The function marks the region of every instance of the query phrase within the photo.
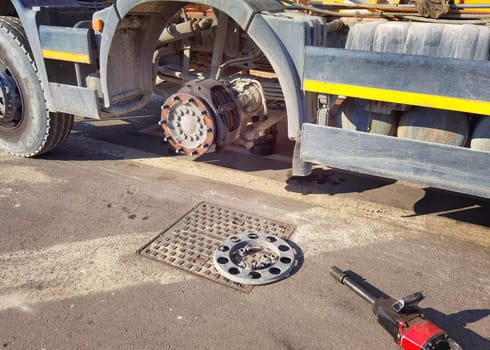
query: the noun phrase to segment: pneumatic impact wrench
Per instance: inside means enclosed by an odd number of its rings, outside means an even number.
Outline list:
[[[425,318],[423,314],[418,310],[417,305],[426,296],[421,292],[416,292],[400,300],[396,300],[390,297],[376,297],[364,288],[336,266],[332,266],[329,271],[330,275],[339,282],[348,287],[372,305],[372,310],[378,321],[388,333],[392,335],[397,345],[405,350],[461,350],[461,347],[453,340],[449,338],[447,333],[430,321]]]

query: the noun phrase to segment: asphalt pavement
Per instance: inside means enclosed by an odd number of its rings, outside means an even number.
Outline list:
[[[329,266],[336,265],[392,296],[399,297],[421,290],[428,296],[420,305],[425,315],[445,330],[466,349],[490,349],[490,206],[488,201],[382,179],[360,176],[329,169],[317,169],[308,179],[288,179],[288,152],[269,157],[258,157],[233,149],[194,160],[171,154],[154,129],[154,115],[138,115],[104,122],[78,121],[66,145],[50,155],[36,159],[21,159],[0,152],[0,347],[4,349],[390,349],[396,349],[392,338],[377,323],[368,304],[328,275]],[[245,293],[143,257],[135,252],[159,233],[167,229],[203,201],[294,225],[296,229],[290,238],[298,247],[302,263],[292,276],[277,283],[254,287],[251,292]]]

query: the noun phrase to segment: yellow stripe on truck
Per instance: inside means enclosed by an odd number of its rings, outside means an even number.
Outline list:
[[[53,50],[44,49],[42,50],[43,56],[44,58],[48,59],[52,59],[56,60],[73,62],[80,63],[84,63],[88,64],[91,63],[89,55],[87,54],[76,53],[68,52]]]
[[[443,96],[426,94],[368,87],[311,80],[304,80],[304,90],[307,91],[367,99],[372,100],[387,102],[404,104],[457,111],[487,115],[490,115],[490,102]]]

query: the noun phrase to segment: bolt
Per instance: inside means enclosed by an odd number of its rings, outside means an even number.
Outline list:
[[[243,256],[245,255],[252,250],[252,246],[251,245],[247,245],[244,247],[239,249],[239,254],[243,254],[241,253],[245,254],[240,256]]]

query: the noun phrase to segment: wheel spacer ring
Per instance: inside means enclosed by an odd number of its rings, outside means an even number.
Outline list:
[[[263,233],[256,234],[252,233],[248,233],[240,236],[234,236],[224,240],[216,250],[213,259],[215,267],[220,274],[232,281],[243,284],[256,285],[263,285],[275,282],[285,278],[289,276],[293,270],[296,264],[294,250],[288,242],[281,238]],[[241,267],[234,262],[232,258],[237,250],[247,245],[254,247],[261,247],[271,249],[278,257],[276,263],[262,269],[253,269]]]

